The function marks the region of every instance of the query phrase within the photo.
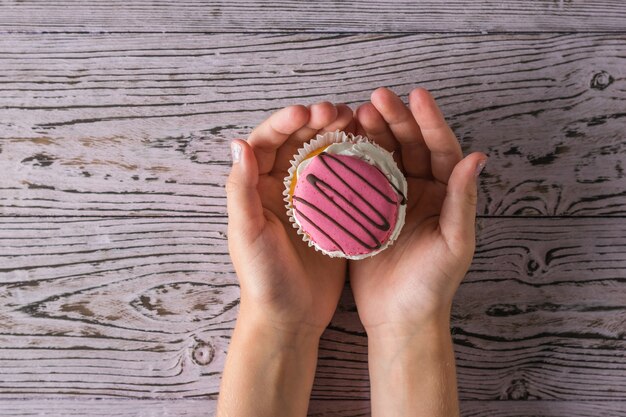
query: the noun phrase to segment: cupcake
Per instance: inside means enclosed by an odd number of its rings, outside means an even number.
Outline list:
[[[304,145],[294,157],[286,178],[284,193],[288,217],[299,235],[311,246],[329,256],[353,259],[362,259],[377,254],[393,243],[399,234],[405,219],[407,187],[406,179],[393,159],[392,154],[363,137],[337,131],[320,135]]]

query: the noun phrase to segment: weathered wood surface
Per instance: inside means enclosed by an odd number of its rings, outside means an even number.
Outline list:
[[[532,416],[537,417],[562,417],[566,416],[589,417],[623,417],[626,413],[626,402],[565,401],[471,401],[461,403],[461,415],[464,417],[528,417]]]
[[[0,36],[0,171],[6,174],[0,180],[0,213],[7,215],[195,215],[224,216],[224,197],[222,187],[229,168],[228,139],[244,136],[272,110],[296,102],[309,103],[326,99],[355,106],[367,100],[372,89],[385,84],[403,95],[419,84],[432,89],[467,151],[484,150],[491,156],[482,184],[479,212],[484,215],[565,215],[569,216],[622,215],[626,213],[623,158],[626,87],[626,34],[408,35],[248,35],[244,34],[100,35],[9,35]]]
[[[164,417],[168,416],[195,417],[211,417],[215,411],[216,405],[216,400],[199,399],[171,400],[152,400],[132,401],[121,399],[110,399],[88,400],[78,397],[59,400],[40,400],[27,402],[23,400],[5,400],[1,401],[0,416],[18,416],[74,416],[139,417]],[[369,414],[369,407],[361,402],[336,401],[321,403],[313,403],[309,411],[309,417],[346,417],[363,416]]]
[[[98,399],[86,400],[82,398],[68,398],[64,399],[28,401],[22,400],[2,400],[0,410],[0,416],[14,417],[19,416],[76,416],[81,417],[85,416],[120,417],[210,417],[215,411],[215,401],[207,400],[144,400],[140,402],[121,399]]]
[[[48,416],[52,415],[65,416],[142,417],[165,417],[170,416],[193,417],[205,417],[213,415],[216,405],[214,400],[144,400],[140,402],[124,400],[103,399],[99,400],[86,400],[79,398],[37,401],[9,400],[2,401],[3,406],[0,410],[0,416]],[[530,416],[559,417],[567,416],[578,417],[624,417],[626,410],[626,404],[622,402],[572,401],[466,401],[461,403],[461,416],[466,417],[526,417]],[[359,401],[336,401],[321,403],[313,403],[309,413],[309,417],[361,417],[370,415],[369,408]]]
[[[238,307],[237,282],[227,253],[224,182],[229,170],[228,140],[244,136],[274,109],[290,104],[329,100],[357,106],[378,86],[385,85],[404,95],[419,84],[433,91],[467,152],[483,149],[491,156],[480,183],[478,248],[474,262],[455,299],[452,322],[463,416],[626,416],[626,181],[624,177],[626,74],[626,8],[621,0],[513,0],[505,2],[380,0],[364,2],[146,1],[121,2],[0,0],[0,404],[0,415],[206,416],[214,412],[220,377]],[[323,338],[309,416],[369,416],[368,346],[347,286],[338,310]]]
[[[137,398],[215,398],[231,332],[237,312],[238,288],[226,251],[225,225],[208,218],[0,218],[0,376],[0,398],[48,398],[62,395]],[[621,219],[482,218],[475,261],[456,298],[452,323],[462,400],[556,400],[623,401],[626,397],[626,306],[626,223]],[[348,288],[332,323],[322,338],[318,371],[312,395],[312,410],[340,400],[368,407],[367,342]],[[605,405],[611,410],[617,406],[610,402]]]
[[[522,32],[537,31],[622,31],[626,25],[626,12],[620,0],[523,0],[489,1],[455,0],[413,1],[408,0],[342,1],[325,1],[305,2],[295,0],[281,1],[222,1],[210,0],[181,2],[137,0],[131,2],[118,0],[104,2],[78,1],[5,0],[0,3],[0,31],[149,32],[241,32],[268,31],[363,32],[450,32],[471,31]]]

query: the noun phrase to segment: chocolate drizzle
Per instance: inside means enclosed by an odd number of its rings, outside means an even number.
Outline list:
[[[300,215],[321,233],[325,236],[334,244],[339,248],[341,249],[341,246],[327,233],[313,222],[312,222],[310,218],[309,218],[301,212],[300,211]],[[305,200],[301,200],[303,203],[308,204]],[[298,199],[298,197],[294,197],[294,199]],[[343,226],[338,225],[341,227]]]
[[[406,205],[407,202],[406,197],[401,191],[393,182],[389,181],[389,183],[400,196],[401,197],[400,204],[401,205]]]
[[[299,202],[313,209],[329,220],[356,241],[364,247],[371,250],[380,248],[380,244],[372,233],[369,231],[360,223],[353,218],[358,225],[364,229],[367,233],[376,243],[373,245],[369,245],[354,234],[318,207],[301,198],[294,196],[294,200]],[[345,250],[327,233],[314,223],[305,215],[299,210],[300,215],[343,251]]]
[[[391,226],[385,216],[359,193],[332,168],[326,159],[336,162],[356,176],[386,201],[391,204],[395,205],[399,202],[391,198],[382,191],[374,186],[371,182],[334,155],[323,152],[318,155],[320,161],[328,171],[344,185],[375,214],[376,219],[369,216],[350,201],[342,194],[325,181],[313,174],[306,175],[306,179],[312,187],[343,213],[354,221],[359,228],[363,230],[374,243],[368,244],[321,209],[305,199],[294,195],[293,200],[309,207],[331,222],[356,242],[368,250],[379,249],[382,244],[370,230],[336,201],[331,197],[335,196],[346,204],[363,219],[377,229],[383,231],[389,231]],[[345,251],[330,235],[298,209],[299,214],[303,218],[341,250]],[[394,189],[401,198],[400,204],[406,204],[406,198],[402,193],[393,183],[389,182]]]

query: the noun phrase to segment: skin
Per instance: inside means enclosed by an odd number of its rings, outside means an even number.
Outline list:
[[[346,277],[346,262],[342,259],[332,259],[308,247],[296,233],[286,217],[282,193],[290,159],[303,144],[319,132],[354,129],[353,112],[346,106],[322,102],[309,107],[291,106],[278,111],[256,128],[246,141],[235,140],[233,151],[240,156],[234,164],[226,186],[227,192],[229,251],[240,282],[241,294],[240,310],[224,371],[217,416],[297,416],[306,414],[317,358],[317,348],[320,336],[334,314]]]
[[[415,89],[410,93],[408,107],[390,90],[382,88],[373,92],[370,102],[357,109],[358,132],[371,138],[394,153],[407,179],[408,197],[406,223],[397,241],[388,249],[373,257],[349,263],[350,279],[360,318],[368,335],[370,379],[373,416],[453,416],[459,414],[453,350],[449,330],[450,311],[453,297],[471,262],[475,247],[476,175],[486,160],[486,155],[477,152],[463,158],[460,146],[430,94],[425,89]]]
[[[407,178],[409,188],[406,224],[398,239],[391,247],[374,257],[349,263],[349,276],[360,317],[368,334],[370,375],[372,391],[372,416],[458,416],[454,359],[449,330],[450,309],[453,296],[469,266],[474,252],[476,197],[476,173],[487,158],[483,153],[473,153],[463,159],[459,144],[429,93],[423,89],[415,89],[410,93],[408,109],[392,91],[382,88],[372,92],[371,100],[353,113],[347,106],[319,103],[310,107],[291,106],[277,112],[255,129],[246,141],[234,140],[235,161],[227,185],[229,221],[229,249],[241,285],[241,304],[223,375],[217,416],[306,415],[315,370],[319,339],[335,311],[347,272],[345,260],[326,257],[305,245],[286,219],[282,191],[290,159],[303,144],[319,132],[341,130],[364,134],[392,152]]]

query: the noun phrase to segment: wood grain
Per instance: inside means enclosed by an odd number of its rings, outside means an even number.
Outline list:
[[[389,86],[404,97],[417,84],[432,90],[467,153],[479,149],[491,156],[480,182],[477,254],[456,296],[451,320],[463,417],[572,416],[626,416],[626,180],[624,176],[626,72],[626,8],[621,0],[408,1],[400,0],[302,2],[114,0],[108,2],[7,0],[0,4],[0,415],[206,416],[214,413],[221,373],[239,303],[238,283],[227,253],[224,183],[229,170],[228,140],[246,135],[274,110],[289,104],[327,100],[359,106],[376,86]],[[358,318],[350,287],[346,286],[333,321],[322,337],[309,416],[370,416],[366,336]]]
[[[32,401],[26,401],[22,399],[1,400],[0,416],[61,416],[126,417],[164,417],[168,416],[193,417],[205,417],[212,416],[215,411],[216,401],[203,399],[199,400],[144,400],[140,402],[121,399],[105,399],[91,400],[78,397],[71,397],[62,399],[52,399]]]
[[[131,2],[116,0],[96,4],[88,1],[59,1],[51,3],[33,0],[9,0],[1,3],[0,30],[14,31],[143,32],[204,32],[307,31],[340,33],[345,32],[446,32],[491,31],[501,32],[558,31],[586,32],[591,31],[622,31],[626,25],[626,12],[620,0],[588,0],[535,0],[531,1],[513,0],[502,2],[462,0],[450,1],[441,0],[416,2],[407,0],[345,1],[340,2],[327,0],[308,3],[291,0],[278,2],[197,0],[182,2],[135,0]]]
[[[326,99],[355,106],[366,101],[372,89],[385,84],[404,96],[418,83],[432,89],[467,152],[483,149],[491,158],[483,176],[479,212],[484,215],[618,216],[626,214],[623,152],[624,102],[626,98],[626,36],[619,34],[419,35],[332,35],[317,34],[273,35],[219,34],[197,35],[174,34],[167,37],[159,35],[49,35],[42,39],[34,35],[6,35],[0,38],[0,170],[6,174],[0,181],[1,214],[22,216],[75,215],[224,215],[223,184],[229,168],[228,139],[245,136],[274,109],[298,102],[309,103]]]
[[[206,417],[215,411],[215,400],[144,400],[139,403],[126,400],[112,399],[88,400],[80,398],[65,399],[32,401],[16,400],[3,400],[0,416],[72,416],[143,417],[181,416],[188,417]],[[466,417],[526,417],[530,416],[561,417],[565,415],[572,417],[623,417],[626,407],[624,402],[562,401],[461,401],[461,416]],[[370,415],[369,407],[364,407],[361,401],[335,401],[333,402],[312,402],[309,411],[309,417],[361,417]]]
[[[61,218],[0,218],[0,347],[0,398],[48,398],[62,395],[133,398],[215,398],[231,332],[237,312],[238,288],[226,251],[225,225],[205,218]],[[626,309],[623,302],[626,296],[626,224],[620,219],[601,219],[481,218],[476,259],[456,298],[452,324],[458,367],[460,396],[464,400],[553,400],[624,401],[626,397]],[[348,287],[333,320],[322,338],[317,376],[312,395],[314,407],[338,401],[355,401],[368,408],[367,342]]]
[[[216,401],[204,399],[164,400],[152,400],[132,401],[121,399],[110,399],[86,400],[80,397],[72,397],[64,399],[28,401],[20,400],[1,400],[0,416],[71,416],[140,417],[159,417],[164,416],[205,417],[212,416],[216,408]],[[333,402],[312,402],[308,415],[312,417],[352,417],[369,415],[369,406],[364,406],[362,402],[335,401]]]
[[[552,417],[574,416],[579,417],[623,417],[626,413],[626,402],[564,401],[467,401],[461,403],[461,415],[464,417],[527,417],[531,416]]]

